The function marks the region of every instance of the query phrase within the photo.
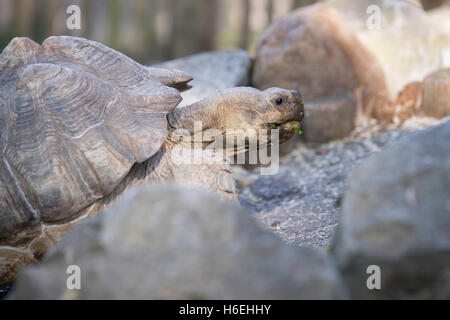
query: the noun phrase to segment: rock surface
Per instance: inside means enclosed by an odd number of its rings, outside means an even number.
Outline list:
[[[449,44],[449,33],[442,27],[443,21],[448,20],[448,17],[437,20],[426,13],[418,1],[408,0],[393,1],[379,0],[361,0],[357,1],[347,0],[330,0],[326,3],[340,12],[350,24],[358,39],[371,53],[375,55],[383,71],[384,76],[392,100],[403,89],[406,84],[417,81],[421,81],[430,73],[445,66],[442,60],[443,51]],[[376,25],[378,18],[380,23],[378,28]]]
[[[272,233],[259,227],[244,209],[227,205],[211,194],[198,190],[184,190],[168,187],[146,185],[141,188],[132,189],[118,202],[103,214],[83,223],[47,253],[42,265],[26,267],[20,272],[10,297],[17,299],[145,299],[283,299],[346,298],[346,291],[332,261],[318,250],[287,245]],[[69,265],[78,265],[81,269],[81,290],[66,290],[67,275],[66,270]]]
[[[426,77],[423,83],[423,93],[422,110],[425,114],[439,118],[443,118],[450,114],[450,68],[448,69],[439,70]]]
[[[338,232],[333,246],[333,250],[352,292],[353,297],[362,298],[450,298],[450,143],[450,119],[438,126],[406,137],[400,142],[388,148],[369,159],[357,170],[352,174],[348,191],[343,202],[343,211]],[[366,286],[367,275],[366,270],[369,265],[378,265],[381,269],[381,290],[368,290]]]
[[[350,92],[361,86],[368,86],[377,91],[384,90],[385,86],[382,71],[377,66],[377,59],[360,43],[351,27],[340,13],[327,5],[317,4],[299,9],[276,20],[263,35],[258,43],[253,80],[255,86],[261,89],[265,89],[274,86],[290,89],[296,89],[302,92],[303,98],[306,102],[329,96]]]
[[[260,176],[258,169],[248,171],[238,167],[233,168],[233,173],[237,180],[241,195],[241,204],[253,211],[255,217],[262,224],[270,228],[288,242],[303,246],[311,246],[327,249],[330,245],[336,228],[338,224],[341,210],[340,201],[348,187],[347,178],[352,171],[364,163],[368,157],[376,153],[406,135],[438,123],[436,119],[426,118],[411,118],[398,127],[393,125],[388,130],[382,131],[382,127],[378,125],[369,130],[363,131],[359,128],[349,138],[325,144],[300,144],[288,154],[281,158],[279,171],[276,175],[268,176]]]
[[[165,68],[178,69],[186,72],[193,76],[194,80],[189,83],[193,86],[190,90],[182,93],[183,100],[180,106],[184,106],[189,105],[202,99],[209,95],[215,94],[217,90],[240,86],[248,86],[251,66],[252,62],[248,52],[242,50],[226,51],[206,52],[165,62],[154,66]]]
[[[319,119],[330,119],[330,114],[339,115],[339,123],[327,121],[328,129],[327,140],[338,139],[351,132],[354,127],[355,119],[356,100],[352,97],[357,90],[361,91],[362,106],[368,106],[376,100],[386,96],[387,92],[383,72],[376,58],[358,39],[351,26],[339,12],[329,6],[321,4],[317,4],[299,9],[276,20],[263,35],[258,43],[253,78],[254,85],[260,89],[276,86],[291,89],[297,89],[302,93],[305,104],[306,115],[305,122],[311,132],[323,132],[323,123]],[[306,133],[306,139],[313,136]],[[343,96],[352,98],[343,99]],[[312,115],[310,120],[308,114]]]
[[[303,126],[304,137],[306,141],[315,142],[327,142],[329,141],[343,138],[349,135],[355,127],[356,121],[356,101],[353,94],[340,94],[340,95],[323,99],[317,100],[305,104],[305,120]]]
[[[307,113],[310,105],[318,99],[327,99],[331,101],[333,96],[341,94],[357,94],[357,106],[361,106],[356,115],[373,116],[380,120],[405,117],[399,114],[412,107],[397,106],[396,100],[398,95],[407,85],[420,82],[430,73],[441,68],[450,66],[450,49],[448,25],[448,16],[446,7],[437,9],[428,15],[423,9],[418,1],[352,0],[331,0],[320,4],[304,7],[279,18],[265,31],[258,44],[253,78],[255,86],[262,89],[273,86],[285,87],[289,89],[297,89],[303,94]],[[339,105],[330,104],[330,108],[344,115],[346,111],[338,109]],[[338,133],[335,139],[340,138],[340,127],[329,127]],[[328,108],[323,108],[321,119],[326,117]],[[314,132],[320,132],[322,127],[311,127]],[[345,126],[353,123],[346,121]],[[304,123],[308,123],[307,116]]]
[[[431,18],[436,24],[439,27],[445,32],[446,32],[450,35],[450,21],[448,18],[450,15],[450,1],[446,0],[446,4],[437,7],[429,11],[428,14]],[[450,47],[450,43],[448,43],[449,48]]]
[[[413,116],[422,115],[421,108],[423,98],[422,89],[422,82],[413,82],[406,85],[400,93],[398,94],[396,99],[392,101],[387,101],[376,108],[375,113],[375,118],[380,120],[385,121],[396,123],[401,123],[405,121]]]
[[[423,1],[423,6],[425,10],[432,10],[438,8],[446,3],[450,3],[448,0],[425,0],[427,1]]]

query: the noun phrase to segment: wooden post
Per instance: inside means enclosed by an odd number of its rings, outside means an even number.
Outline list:
[[[119,44],[118,39],[120,19],[120,11],[121,7],[120,0],[110,0],[108,1],[109,5],[109,12],[108,16],[109,24],[109,37],[108,42],[109,46],[110,46],[115,49],[120,49],[118,48]]]
[[[274,4],[273,0],[267,0],[267,3],[266,8],[268,20],[268,24],[271,24],[273,20],[274,8]]]
[[[32,0],[14,0],[14,14],[16,18],[14,26],[14,30],[13,32],[14,36],[30,36],[31,28],[33,24],[33,18],[35,6],[36,1]]]
[[[242,11],[243,17],[242,15],[241,36],[241,40],[240,47],[245,50],[247,50],[249,45],[250,21],[250,0],[242,0]]]
[[[92,5],[92,0],[83,0],[82,3],[82,9],[81,7],[82,13],[83,11],[81,22],[82,20],[82,31],[83,37],[88,38],[90,37],[91,33],[91,23],[93,6]]]
[[[292,4],[292,9],[296,9],[300,7],[309,5],[314,3],[318,1],[316,0],[294,0]]]
[[[202,51],[208,51],[214,49],[216,30],[216,11],[217,5],[216,0],[171,0],[172,8],[172,24],[170,48],[170,54],[171,58],[184,56]]]

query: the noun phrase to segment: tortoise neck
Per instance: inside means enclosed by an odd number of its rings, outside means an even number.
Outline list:
[[[200,123],[202,129],[218,128],[220,125],[220,115],[222,111],[223,102],[220,94],[216,96],[206,98],[188,106],[176,108],[169,113],[168,113],[167,117],[170,133],[178,129],[183,129],[188,131],[193,135],[198,129]]]
[[[168,150],[181,143],[186,144],[185,147],[194,148],[203,148],[204,144],[214,140],[216,136],[222,134],[225,130],[222,116],[226,104],[220,93],[214,96],[206,98],[200,101],[188,106],[176,108],[167,114],[167,118],[169,126],[169,135],[165,145]],[[182,137],[190,137],[187,140]]]

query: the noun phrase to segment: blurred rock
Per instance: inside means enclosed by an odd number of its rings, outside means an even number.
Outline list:
[[[254,85],[261,89],[273,86],[277,86],[301,90],[306,103],[344,93],[349,94],[359,90],[362,109],[359,113],[365,117],[372,116],[384,121],[387,113],[391,113],[387,117],[395,116],[396,97],[408,84],[422,81],[425,76],[436,70],[450,65],[450,45],[448,27],[448,11],[444,8],[434,9],[441,11],[429,15],[425,12],[418,1],[408,0],[397,1],[367,0],[358,1],[348,0],[330,0],[323,3],[301,8],[276,20],[261,37],[257,50],[253,79]]]
[[[423,6],[425,10],[432,10],[440,7],[446,4],[449,4],[450,6],[450,1],[448,0],[422,0]]]
[[[38,266],[28,267],[20,271],[11,298],[20,299],[55,299],[59,298],[82,299],[281,299],[344,298],[346,294],[334,265],[325,255],[315,249],[289,246],[269,231],[262,230],[247,212],[240,208],[228,205],[209,193],[198,190],[185,190],[168,187],[146,185],[129,191],[105,213],[83,223],[47,253],[43,262]],[[81,290],[66,290],[66,268],[70,265],[78,265],[81,269]]]
[[[320,142],[325,142],[346,137],[352,132],[355,127],[356,103],[354,96],[351,94],[342,94],[337,96],[331,97],[325,99],[317,100],[305,104],[305,119],[303,127],[304,129],[304,136],[307,141]]]
[[[309,101],[331,95],[352,91],[363,84],[384,87],[382,75],[376,68],[376,59],[362,46],[345,20],[337,11],[327,6],[318,4],[299,9],[276,20],[263,35],[258,44],[254,75],[254,84],[261,89],[277,86],[289,89],[298,89],[302,94],[305,101]]]
[[[385,101],[376,108],[375,113],[375,117],[380,120],[388,122],[398,123],[402,123],[408,119],[414,116],[421,114],[421,106],[423,97],[422,92],[422,82],[414,82],[406,85],[403,89],[398,95],[395,101]]]
[[[450,18],[449,20],[450,14],[450,1],[447,0],[445,5],[434,9],[428,12],[430,18],[438,29],[442,30],[443,33],[447,35],[447,42],[443,45],[445,45],[441,52],[441,68],[450,68]]]
[[[417,81],[422,81],[425,76],[438,69],[444,67],[442,58],[445,48],[450,45],[449,40],[449,33],[442,28],[442,24],[448,19],[448,15],[436,20],[425,12],[418,1],[406,0],[391,1],[379,0],[361,0],[357,1],[347,0],[330,0],[326,3],[340,12],[350,24],[360,41],[372,54],[376,56],[379,64],[382,68],[391,99],[394,99],[406,84]],[[377,11],[379,12],[380,22],[379,27],[376,26]]]
[[[437,71],[426,77],[423,83],[423,96],[422,109],[425,114],[439,118],[443,118],[450,114],[450,68]]]
[[[154,66],[157,67],[177,69],[187,72],[192,75],[194,80],[189,83],[193,86],[190,90],[182,93],[183,100],[180,106],[184,106],[189,105],[202,99],[209,95],[214,94],[217,90],[240,86],[248,86],[250,70],[252,62],[248,52],[241,50],[234,51],[222,51],[201,53],[169,61]]]
[[[303,95],[306,105],[319,99],[330,99],[334,96],[353,94],[356,89],[362,90],[364,106],[379,96],[387,95],[387,91],[382,70],[378,63],[377,59],[358,39],[351,26],[339,12],[329,6],[318,4],[299,9],[276,20],[262,36],[258,45],[253,79],[255,86],[261,89],[277,86],[289,89],[298,89]],[[330,107],[339,110],[339,105]]]
[[[450,1],[448,0],[447,0],[446,5],[443,5],[439,7],[437,7],[429,11],[428,14],[438,27],[448,34],[450,34]],[[447,43],[448,47],[450,47],[450,43]]]
[[[450,119],[440,125],[408,136],[400,142],[379,153],[371,158],[352,174],[348,191],[345,196],[339,228],[334,243],[333,250],[347,283],[351,286],[352,298],[450,298]],[[378,265],[381,269],[381,290],[368,290],[366,283],[369,276],[366,271],[369,265]]]

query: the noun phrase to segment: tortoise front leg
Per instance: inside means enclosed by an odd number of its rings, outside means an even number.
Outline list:
[[[238,194],[230,165],[226,163],[222,155],[213,152],[209,150],[195,149],[188,149],[177,147],[175,148],[162,151],[154,157],[154,161],[147,168],[148,171],[147,180],[162,182],[171,182],[183,186],[189,186],[206,188],[225,199],[230,199],[239,202]]]

